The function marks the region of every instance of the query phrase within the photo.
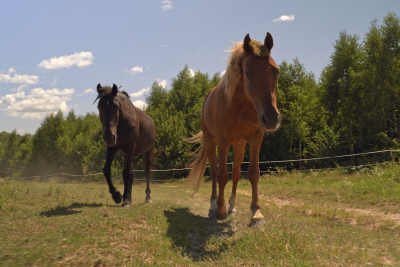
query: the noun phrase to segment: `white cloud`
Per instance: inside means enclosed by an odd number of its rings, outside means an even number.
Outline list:
[[[273,20],[273,22],[277,22],[281,21],[285,22],[286,21],[294,21],[295,17],[294,15],[284,15],[280,16],[280,17]]]
[[[166,89],[167,84],[167,80],[163,79],[165,80],[157,79],[156,80],[161,87],[165,89]]]
[[[148,88],[144,88],[139,91],[139,92],[132,93],[131,92],[130,97],[136,98],[140,98],[139,97],[143,96],[143,94],[149,91],[150,91],[150,87],[146,87]]]
[[[63,68],[69,68],[75,66],[79,68],[83,68],[93,64],[94,57],[92,53],[90,52],[81,52],[70,55],[63,56],[57,57],[53,57],[47,60],[44,60],[38,64],[39,67],[51,70]]]
[[[22,135],[29,134],[29,133],[23,130],[17,130],[17,134]]]
[[[58,79],[56,76],[53,80],[53,83],[52,81],[51,86],[55,86],[57,84],[58,80]]]
[[[22,85],[21,85],[16,89],[11,89],[11,91],[16,92],[20,92],[24,90],[24,89],[28,87],[28,85],[24,84]]]
[[[84,90],[84,92],[80,94],[77,94],[77,98],[78,97],[85,95],[89,93],[94,93],[95,91],[91,88]]]
[[[129,70],[127,70],[128,73],[132,75],[138,74],[139,73],[143,73],[143,67],[141,66],[136,66],[134,67]]]
[[[147,105],[144,101],[140,100],[136,100],[138,101],[131,102],[135,105],[134,106],[142,110],[144,110],[147,106]]]
[[[168,0],[164,0],[162,1],[161,2],[161,9],[163,9],[165,11],[173,8],[172,3],[173,2]]]
[[[220,75],[222,78],[226,72],[226,69],[222,71]]]
[[[8,73],[1,73],[0,71],[0,82],[6,83],[25,84],[37,84],[39,79],[39,77],[34,75],[21,75],[17,74],[15,69],[13,68],[9,68]]]
[[[191,77],[194,77],[195,75],[195,71],[194,70],[189,68],[189,73]]]
[[[160,46],[162,47],[160,48],[168,48],[168,45],[164,44]]]
[[[51,89],[47,90],[40,88],[31,89],[28,95],[23,91],[12,94],[6,95],[0,98],[0,106],[7,106],[2,110],[7,116],[24,118],[25,119],[43,119],[47,114],[55,113],[59,110],[67,113],[68,109],[67,102],[71,100],[71,97],[74,92],[74,89]]]

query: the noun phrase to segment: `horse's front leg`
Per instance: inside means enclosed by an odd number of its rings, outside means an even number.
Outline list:
[[[117,151],[117,149],[113,147],[108,147],[107,149],[106,160],[105,165],[103,169],[103,173],[106,179],[109,189],[110,194],[111,194],[113,199],[117,204],[121,203],[122,199],[122,197],[119,191],[117,191],[112,182],[111,177],[111,165]]]
[[[227,170],[227,160],[228,154],[229,144],[221,142],[217,145],[218,151],[219,164],[218,179],[218,187],[219,191],[217,201],[217,218],[221,220],[222,220],[226,218],[228,214],[226,208],[226,206],[224,196],[224,190],[227,183],[229,179],[229,176]]]
[[[246,143],[242,143],[238,144],[234,144],[233,146],[234,154],[234,161],[232,173],[232,194],[229,200],[229,205],[228,214],[233,215],[236,213],[236,191],[238,182],[240,178],[241,170],[241,165],[244,159],[244,158]]]
[[[128,207],[131,205],[132,199],[131,197],[132,193],[133,176],[132,171],[132,159],[133,151],[132,153],[128,152],[124,159],[124,168],[123,173],[124,187],[123,202],[122,207]]]
[[[258,184],[260,175],[259,162],[259,154],[262,141],[264,133],[262,129],[259,129],[254,135],[249,142],[250,148],[249,150],[250,154],[250,164],[248,173],[248,177],[251,183],[252,187],[252,201],[251,206],[252,216],[250,222],[251,227],[265,223],[264,217],[261,212],[259,203],[258,194]]]

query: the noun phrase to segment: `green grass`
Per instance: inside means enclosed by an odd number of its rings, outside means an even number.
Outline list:
[[[340,204],[351,206],[355,208],[377,208],[392,212],[400,213],[400,170],[398,166],[386,165],[370,168],[348,174],[343,171],[305,173],[297,173],[289,175],[282,174],[277,180],[275,177],[264,179],[261,183],[261,187],[272,193],[289,199],[293,197],[304,202],[308,202],[313,203],[320,202],[325,205],[334,204],[333,206]]]
[[[260,203],[267,223],[261,227],[249,229],[251,192],[250,183],[244,179],[238,185],[237,214],[224,221],[207,219],[211,183],[206,181],[195,195],[185,185],[184,181],[151,184],[153,204],[144,204],[145,194],[145,184],[135,184],[133,188],[133,205],[127,209],[113,203],[105,183],[73,184],[58,183],[56,179],[49,182],[31,182],[0,180],[0,266],[210,266],[345,266],[356,266],[375,265],[396,266],[400,260],[400,167],[387,165],[349,174],[342,171],[310,173],[282,173],[278,175],[262,177],[260,181]],[[229,183],[224,197],[229,198],[231,182]],[[122,190],[120,183],[117,189]]]

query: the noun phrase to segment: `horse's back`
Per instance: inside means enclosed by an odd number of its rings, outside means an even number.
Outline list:
[[[202,109],[201,121],[201,125],[203,132],[208,133],[214,136],[215,136],[216,122],[216,115],[217,110],[216,110],[218,102],[216,98],[216,87],[213,87],[208,93],[204,101]]]
[[[202,130],[208,132],[215,137],[221,134],[224,129],[228,130],[230,122],[233,119],[230,113],[229,108],[225,94],[220,90],[216,86],[210,90],[205,99],[203,104],[201,122]]]
[[[151,117],[146,113],[138,108],[135,107],[135,111],[137,114],[137,116],[139,124],[139,133],[137,143],[136,141],[135,155],[140,155],[153,148],[156,137],[156,128],[154,123]]]

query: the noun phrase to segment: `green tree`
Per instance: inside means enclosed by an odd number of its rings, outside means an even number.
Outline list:
[[[63,124],[64,122],[63,114],[60,110],[57,114],[51,114],[45,117],[41,125],[37,130],[33,138],[32,159],[31,161],[30,172],[34,174],[51,174],[62,170],[62,164],[64,160],[64,151],[60,150],[58,140],[59,136],[63,136],[64,132]]]
[[[167,90],[162,87],[157,81],[154,81],[151,87],[150,94],[146,96],[146,101],[147,105],[146,112],[150,112],[156,109],[163,107],[165,103],[168,96],[168,94]]]
[[[24,134],[20,139],[18,143],[18,148],[14,156],[17,167],[18,165],[16,174],[18,175],[24,171],[29,165],[31,159],[32,153],[32,149],[33,145],[32,138],[30,134]]]
[[[29,162],[31,157],[32,147],[32,137],[28,134],[21,136],[17,133],[14,129],[11,134],[7,134],[7,138],[4,143],[4,149],[1,157],[0,158],[0,176],[18,176],[21,171],[27,166]]]
[[[74,137],[72,144],[70,155],[71,155],[71,160],[74,159],[74,165],[84,174],[95,173],[99,173],[102,169],[105,161],[106,149],[103,139],[102,132],[102,127],[98,115],[94,113],[89,113],[82,117],[78,117],[77,122],[77,133]]]
[[[201,111],[205,96],[211,88],[211,83],[208,75],[197,71],[193,75],[188,66],[185,66],[183,70],[176,77],[172,79],[172,87],[168,95],[166,103],[171,109],[172,112],[182,112],[184,117],[185,126],[188,134],[197,133],[200,129],[199,119],[201,115]]]
[[[15,156],[18,149],[18,136],[16,130],[13,130],[11,134],[8,138],[5,144],[3,155],[1,163],[1,171],[2,176],[12,176],[16,172],[17,164]]]
[[[322,102],[324,106],[329,113],[329,117],[328,122],[333,126],[334,130],[341,137],[343,148],[343,153],[348,152],[352,153],[361,150],[360,137],[360,119],[359,115],[361,111],[361,94],[360,79],[358,73],[361,68],[362,52],[358,40],[358,36],[354,35],[352,36],[343,31],[339,35],[339,39],[335,41],[334,50],[330,62],[326,68],[322,71],[321,80]]]
[[[157,129],[157,137],[155,146],[157,158],[156,163],[158,169],[177,168],[185,167],[190,160],[191,145],[187,144],[182,138],[189,136],[200,131],[200,119],[203,101],[209,90],[219,82],[219,74],[214,74],[211,80],[208,75],[197,71],[193,73],[186,65],[183,70],[172,80],[171,89],[168,91],[162,88],[157,82],[153,83],[150,93],[146,98],[147,104],[146,112],[152,117]]]
[[[384,134],[393,139],[399,138],[399,126],[400,120],[399,116],[400,90],[400,79],[399,75],[400,67],[400,22],[398,17],[393,13],[389,13],[384,19],[382,25],[379,25],[377,20],[373,21],[369,30],[364,39],[364,63],[362,75],[363,87],[363,127],[365,130],[365,134],[370,144],[378,135]]]
[[[321,134],[323,127],[326,123],[326,117],[324,109],[321,109],[319,91],[313,74],[307,71],[297,58],[290,65],[285,61],[281,62],[278,84],[277,104],[283,118],[280,129],[276,132],[271,134],[267,134],[263,142],[260,155],[260,160],[283,159],[298,159],[322,153],[321,149],[323,146],[322,140],[316,138]]]

